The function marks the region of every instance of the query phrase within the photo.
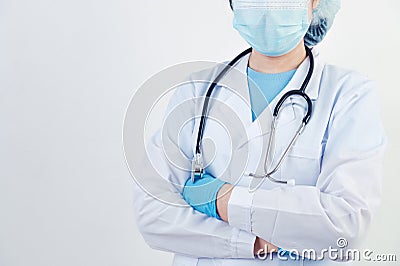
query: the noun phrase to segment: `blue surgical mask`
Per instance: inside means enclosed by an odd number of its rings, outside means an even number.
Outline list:
[[[310,25],[310,21],[308,15],[308,0],[233,0],[234,20],[234,27],[247,42],[257,51],[268,56],[280,56],[286,54],[294,49],[300,43],[307,32]]]

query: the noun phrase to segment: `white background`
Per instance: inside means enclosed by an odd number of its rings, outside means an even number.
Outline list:
[[[134,91],[151,75],[171,65],[193,60],[226,61],[248,46],[231,27],[232,17],[227,0],[157,0],[151,1],[102,0],[0,0],[0,266],[33,266],[170,265],[171,254],[150,250],[137,231],[132,210],[132,181],[124,162],[122,146],[122,125],[125,110]],[[378,81],[383,117],[389,138],[385,169],[384,195],[382,207],[376,218],[365,246],[379,253],[396,253],[400,261],[400,219],[399,208],[400,166],[398,153],[400,146],[399,104],[400,88],[398,81],[400,39],[399,20],[400,2],[396,0],[369,1],[361,0],[345,0],[334,27],[320,49],[329,62],[358,70]]]

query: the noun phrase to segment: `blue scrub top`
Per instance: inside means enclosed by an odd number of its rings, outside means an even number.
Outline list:
[[[252,117],[254,122],[257,118],[264,110],[269,104],[287,85],[294,75],[297,69],[291,71],[273,74],[270,74],[258,72],[248,67],[247,72],[249,88],[250,99],[252,111]]]

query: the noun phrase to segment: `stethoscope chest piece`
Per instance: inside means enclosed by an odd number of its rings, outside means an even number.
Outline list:
[[[199,179],[201,179],[204,173],[204,165],[203,158],[201,153],[196,153],[192,161],[192,166],[191,181],[194,182]]]

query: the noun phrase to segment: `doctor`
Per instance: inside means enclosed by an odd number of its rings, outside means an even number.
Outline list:
[[[338,247],[338,238],[346,242],[340,247],[344,250],[355,248],[367,231],[381,198],[382,160],[386,140],[379,113],[375,84],[363,75],[324,63],[314,47],[322,40],[331,26],[340,5],[338,0],[232,0],[231,5],[234,12],[234,27],[253,48],[250,53],[242,57],[217,85],[210,104],[202,139],[202,154],[206,173],[200,178],[191,180],[192,162],[196,152],[196,143],[204,100],[209,84],[221,71],[221,67],[193,74],[190,81],[180,86],[172,97],[162,126],[146,147],[147,154],[140,170],[140,183],[135,188],[135,208],[138,226],[146,242],[153,248],[175,253],[174,265],[330,265],[335,263],[322,252],[326,249]],[[279,99],[287,92],[301,87],[310,69],[311,60],[315,60],[313,72],[305,91],[312,103],[312,117],[274,176],[278,180],[295,179],[296,186],[283,185],[264,179],[253,178],[249,173],[265,174],[264,162],[271,133],[272,114]],[[277,121],[274,143],[266,162],[270,166],[276,165],[292,138],[307,109],[307,103],[297,97],[291,97],[283,106]],[[273,260],[264,261],[256,256],[261,253],[270,254]],[[291,250],[297,250],[301,256],[296,259],[288,255]],[[143,186],[153,187],[152,192],[144,191]],[[317,254],[301,253],[310,248]],[[285,260],[275,252],[279,248]],[[312,48],[312,55],[307,54],[308,48]],[[159,180],[168,180],[168,186]]]

